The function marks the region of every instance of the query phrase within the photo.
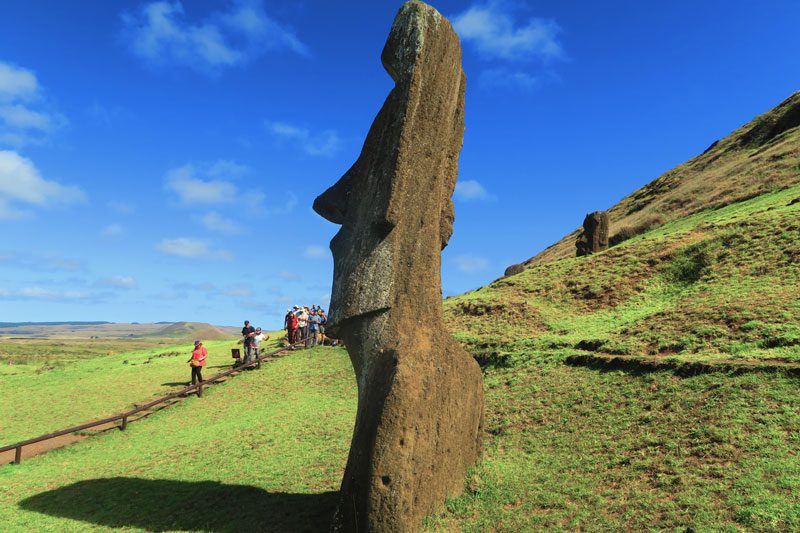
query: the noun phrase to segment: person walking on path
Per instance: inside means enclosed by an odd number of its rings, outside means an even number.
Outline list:
[[[248,320],[244,320],[244,326],[242,329],[243,343],[245,355],[244,359],[243,364],[247,364],[252,361],[253,347],[253,338],[255,335],[255,329]]]
[[[199,382],[199,383],[203,383],[202,368],[206,365],[207,351],[200,340],[196,340],[194,343],[194,349],[191,357],[188,362],[191,366],[191,384],[194,385]]]
[[[308,347],[309,345],[309,340],[308,321],[309,315],[307,307],[302,307],[298,316],[298,323],[299,337],[296,341],[305,341],[303,346]]]
[[[255,329],[255,334],[253,338],[253,343],[254,355],[256,359],[258,358],[261,350],[261,344],[267,340],[269,340],[269,336],[265,336],[262,332],[262,329],[259,327]],[[260,368],[260,362],[258,362],[255,368]]]

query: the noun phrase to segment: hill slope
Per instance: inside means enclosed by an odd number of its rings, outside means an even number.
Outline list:
[[[231,338],[235,333],[228,328],[226,332],[221,328],[207,323],[189,322],[182,321],[167,325],[152,333],[152,335],[172,338],[189,339],[216,340]]]
[[[796,92],[776,107],[736,130],[728,136],[714,143],[700,155],[669,171],[630,195],[608,210],[611,225],[610,232],[612,236],[624,228],[652,227],[705,210],[730,204],[774,190],[800,184],[800,92]],[[575,256],[575,241],[580,230],[576,230],[523,264],[539,264]]]
[[[641,224],[647,217],[659,216],[659,224],[601,253],[579,258],[574,257],[574,235],[570,235],[527,263],[526,269],[475,291],[445,301],[445,311],[454,334],[484,360],[510,365],[535,353],[565,356],[590,352],[613,355],[754,363],[800,364],[800,93],[796,93],[779,107],[747,124],[697,157],[673,170],[623,200],[609,211],[613,227]]]

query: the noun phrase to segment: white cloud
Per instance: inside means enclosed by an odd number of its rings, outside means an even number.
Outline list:
[[[176,193],[182,203],[187,205],[204,204],[234,203],[237,198],[237,187],[229,181],[217,179],[206,180],[196,177],[198,170],[195,166],[188,164],[167,172],[166,187]],[[201,172],[207,173],[200,169]]]
[[[528,90],[532,89],[541,83],[541,78],[522,71],[500,67],[486,70],[482,72],[479,77],[479,84],[482,89],[498,88]]]
[[[96,286],[106,287],[128,289],[132,289],[136,287],[137,283],[136,279],[131,276],[114,275],[108,278],[101,279],[96,282]]]
[[[39,92],[38,82],[34,73],[29,70],[22,68],[0,61],[0,102],[8,102],[18,100],[26,100],[34,97]]]
[[[304,255],[307,258],[317,259],[327,257],[329,252],[323,247],[314,245],[310,245],[305,248]]]
[[[101,235],[105,237],[117,237],[121,235],[124,231],[122,227],[118,224],[110,224],[101,231]]]
[[[489,264],[488,260],[482,257],[471,255],[458,255],[453,260],[457,269],[462,272],[470,274],[485,271]]]
[[[481,56],[487,59],[499,59],[509,61],[522,61],[539,60],[545,62],[564,57],[563,48],[557,37],[561,30],[557,23],[550,19],[532,18],[520,25],[516,24],[510,12],[503,11],[503,4],[495,1],[484,4],[476,4],[453,18],[453,26],[463,41],[473,43]]]
[[[277,138],[287,140],[295,143],[307,154],[313,156],[328,156],[337,152],[342,144],[336,131],[332,130],[327,130],[317,133],[311,131],[285,122],[279,122],[265,121],[264,126],[270,134]]]
[[[201,258],[205,259],[230,261],[234,258],[229,251],[223,250],[211,250],[208,242],[201,240],[189,238],[178,238],[174,239],[163,239],[156,247],[160,252],[170,255],[186,258]]]
[[[234,221],[225,218],[215,211],[212,211],[198,218],[200,221],[208,230],[226,234],[237,234],[242,232],[242,227]]]
[[[39,144],[45,141],[51,133],[67,124],[67,119],[62,115],[49,109],[42,96],[41,88],[35,75],[32,71],[0,61],[0,144],[6,145],[18,148],[28,144]]]
[[[67,290],[53,290],[35,286],[15,289],[4,289],[0,288],[0,299],[9,300],[30,300],[53,301],[79,301],[89,299],[89,294],[81,291]]]
[[[77,186],[68,186],[44,179],[32,161],[13,151],[5,150],[0,150],[0,218],[17,218],[30,214],[17,204],[21,204],[25,207],[33,206],[40,208],[77,204],[87,201],[85,195]]]
[[[165,187],[177,195],[180,203],[185,206],[233,204],[242,205],[248,208],[253,212],[271,215],[289,214],[297,204],[297,197],[291,192],[285,192],[283,201],[278,193],[267,195],[260,190],[249,187],[243,192],[231,180],[238,178],[250,172],[249,167],[228,160],[220,160],[212,163],[188,164],[171,170],[167,173]],[[226,233],[238,233],[237,224],[213,212],[202,217],[200,221],[209,229]]]
[[[199,21],[188,21],[181,1],[159,1],[146,4],[136,13],[126,13],[122,15],[123,28],[122,37],[136,56],[151,64],[161,65],[178,64],[201,70],[214,72],[223,68],[243,65],[271,50],[286,49],[301,55],[308,55],[308,49],[296,36],[290,28],[281,25],[268,16],[258,0],[237,0],[229,11],[211,14]]]
[[[212,178],[223,179],[232,179],[244,176],[250,171],[248,166],[229,160],[218,160],[207,165],[205,171],[206,175]]]
[[[456,198],[462,201],[485,200],[490,200],[495,199],[494,196],[490,195],[482,185],[477,180],[461,180],[456,183],[454,194]]]

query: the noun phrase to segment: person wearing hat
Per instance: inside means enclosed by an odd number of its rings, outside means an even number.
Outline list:
[[[284,328],[287,332],[287,341],[291,349],[295,349],[292,345],[297,341],[298,317],[291,309],[288,309],[285,319],[285,323]]]
[[[192,355],[188,362],[191,366],[191,384],[194,385],[198,382],[203,383],[202,368],[206,365],[207,351],[200,340],[195,340]]]
[[[309,347],[309,332],[308,323],[309,315],[307,306],[300,309],[298,316],[298,325],[299,335],[298,342],[304,341],[304,347]]]
[[[250,324],[249,320],[244,320],[244,326],[242,329],[243,343],[245,356],[243,364],[247,364],[252,361],[253,351],[253,344],[255,333],[255,328]]]
[[[253,340],[254,354],[256,359],[258,358],[261,350],[261,345],[263,341],[269,340],[270,336],[265,336],[262,332],[262,328],[258,327],[257,326]],[[260,362],[256,364],[256,368],[260,368]]]

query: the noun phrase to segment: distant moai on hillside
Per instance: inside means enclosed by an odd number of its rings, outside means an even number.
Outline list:
[[[604,211],[598,211],[587,214],[583,223],[583,231],[578,237],[576,241],[576,253],[578,257],[588,255],[606,250],[609,244],[609,221],[608,214]]]

